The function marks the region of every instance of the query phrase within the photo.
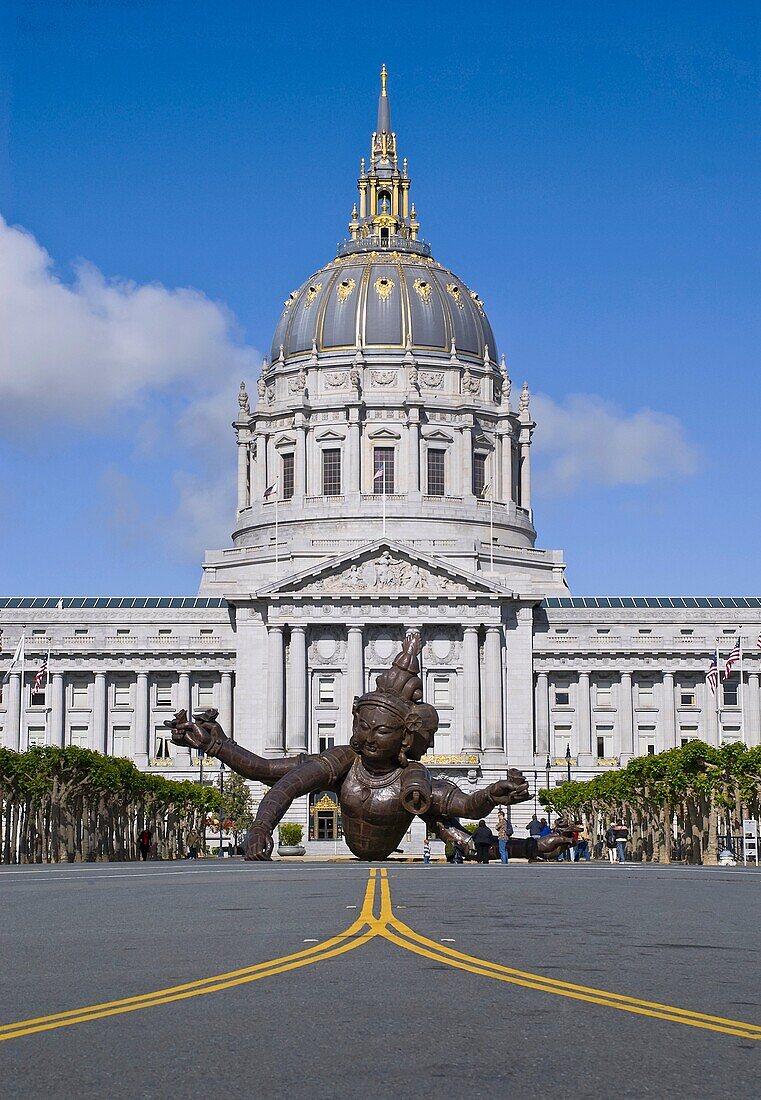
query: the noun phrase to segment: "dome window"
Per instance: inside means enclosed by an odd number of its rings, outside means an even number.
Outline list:
[[[454,300],[460,309],[464,308],[464,301],[463,303],[461,288],[456,283],[448,283],[446,286],[447,291]]]
[[[297,291],[292,291],[289,295],[284,304],[286,313],[287,312],[295,300],[297,296]]]
[[[322,284],[319,282],[309,286],[305,299],[305,307],[309,307],[320,292]]]
[[[384,277],[380,277],[375,280],[374,287],[381,301],[387,301],[391,294],[395,285],[395,283],[391,279]]]
[[[354,279],[350,278],[340,282],[337,291],[338,300],[342,303],[346,301],[354,289],[356,284]]]
[[[432,290],[431,284],[419,278],[414,281],[413,286],[418,295],[423,303],[427,304],[430,302]]]

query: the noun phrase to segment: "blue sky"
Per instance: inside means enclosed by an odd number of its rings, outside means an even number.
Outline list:
[[[575,593],[758,594],[759,499],[759,163],[757,149],[758,5],[750,3],[420,3],[402,19],[365,18],[359,5],[109,1],[4,4],[0,22],[0,399],[4,428],[0,442],[0,590],[6,594],[194,593],[202,547],[227,545],[235,477],[232,420],[239,377],[254,381],[285,296],[334,254],[354,199],[357,169],[373,127],[380,62],[389,66],[393,126],[409,161],[422,235],[484,300],[516,387],[526,378],[536,396],[535,518],[541,547],[564,548]]]

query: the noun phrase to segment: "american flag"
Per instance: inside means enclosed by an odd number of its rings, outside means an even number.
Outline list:
[[[36,692],[43,690],[43,681],[46,685],[48,676],[50,653],[50,649],[47,655],[44,659],[42,664],[36,674],[34,679],[33,690]]]
[[[756,645],[759,650],[761,650],[761,633],[759,633],[759,635],[757,639]],[[1,643],[1,638],[0,640],[0,645]]]
[[[266,488],[263,495],[263,499],[267,499],[274,494],[277,486],[277,480]]]
[[[741,652],[741,640],[739,635],[727,659],[724,672],[724,679],[730,678],[732,673],[732,666],[739,660]]]
[[[711,658],[711,663],[708,671],[706,675],[706,680],[713,694],[715,695],[717,686],[718,676],[718,668],[716,658],[716,654]]]

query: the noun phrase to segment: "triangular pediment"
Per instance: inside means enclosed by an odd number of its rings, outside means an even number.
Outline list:
[[[392,594],[416,595],[513,596],[513,592],[496,582],[455,567],[405,546],[388,540],[380,540],[365,545],[313,568],[294,575],[260,589],[258,596],[292,595],[299,596],[338,594],[345,595],[358,594],[372,598]]]

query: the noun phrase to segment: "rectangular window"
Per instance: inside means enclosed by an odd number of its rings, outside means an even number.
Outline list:
[[[729,726],[725,726],[722,731],[722,737],[721,739],[723,744],[735,743],[740,741],[740,727]]]
[[[320,677],[318,681],[318,704],[335,704],[335,679],[328,677]]]
[[[433,706],[451,706],[450,687],[450,681],[448,677],[433,677]]]
[[[167,735],[164,729],[159,728],[156,732],[155,743],[155,760],[162,760],[171,761],[172,757],[171,748],[171,735]]]
[[[117,682],[114,686],[114,707],[129,707],[131,704],[131,684],[123,682]]]
[[[690,628],[688,629],[684,628],[680,630],[680,634],[684,636],[689,636],[694,634],[694,630]]]
[[[724,706],[739,706],[739,695],[738,691],[739,685],[739,680],[724,681],[723,688],[723,702]]]
[[[199,630],[201,635],[214,635],[214,628],[208,627],[203,627]]]
[[[172,707],[172,686],[170,681],[159,681],[156,685],[156,707]]]
[[[322,490],[324,496],[337,496],[341,494],[341,449],[327,449],[322,451]]]
[[[214,708],[214,682],[210,680],[203,680],[198,683],[197,690],[197,695],[198,705],[200,709]]]
[[[638,632],[641,635],[648,635],[652,633],[652,629],[650,628],[640,628]]]
[[[654,686],[652,682],[643,682],[637,685],[637,695],[639,707],[652,707],[654,704]]]
[[[682,726],[680,729],[680,741],[682,748],[692,740],[697,739],[698,735],[698,726]]]
[[[482,497],[486,483],[486,456],[483,454],[474,453],[472,459],[472,488],[473,494],[477,497]]]
[[[555,726],[554,731],[554,754],[556,759],[560,759],[565,758],[566,752],[571,744],[571,726]]]
[[[72,708],[85,708],[89,706],[89,685],[84,681],[75,681],[72,685],[71,691],[72,697]]]
[[[86,636],[89,632],[87,628],[75,628],[74,632],[75,636]]]
[[[428,495],[444,497],[445,493],[445,450],[431,449],[427,453],[427,485]]]
[[[172,632],[171,628],[161,628],[157,631],[159,636],[171,636]]]
[[[129,628],[117,628],[116,632],[117,636],[127,636],[131,633]]]
[[[27,739],[28,747],[43,746],[46,744],[46,732],[44,726],[29,726],[27,732]]]
[[[611,758],[613,754],[613,725],[599,726],[596,729],[596,739],[597,755],[598,759],[607,758]]]
[[[373,492],[384,494],[395,493],[395,449],[391,447],[374,447],[373,476]]]
[[[88,728],[85,726],[71,726],[69,733],[69,744],[74,747],[84,748],[88,748]]]
[[[129,758],[131,755],[131,728],[128,726],[120,726],[113,729],[113,756],[121,758]]]
[[[597,628],[597,634],[600,635],[605,635],[610,634],[610,628]]]
[[[33,685],[30,688],[30,707],[45,707],[46,695],[45,690],[35,691]]]
[[[318,724],[318,751],[322,752],[334,747],[335,741],[335,724]]]
[[[567,687],[555,688],[555,705],[559,707],[562,706],[570,706],[570,693]]]
[[[46,629],[42,628],[43,629],[32,629],[32,636],[44,636],[46,633]]]
[[[612,684],[600,683],[596,689],[596,703],[598,707],[608,707],[612,706]]]
[[[639,755],[655,755],[655,747],[656,735],[654,726],[640,726],[638,730],[639,750]]]
[[[605,749],[605,739],[598,735],[597,738],[597,758],[601,759],[605,758],[606,754]]]
[[[687,707],[691,707],[696,706],[696,692],[694,688],[690,687],[683,687],[680,691],[680,706]]]
[[[283,499],[288,500],[294,496],[294,452],[282,453],[282,473]]]

